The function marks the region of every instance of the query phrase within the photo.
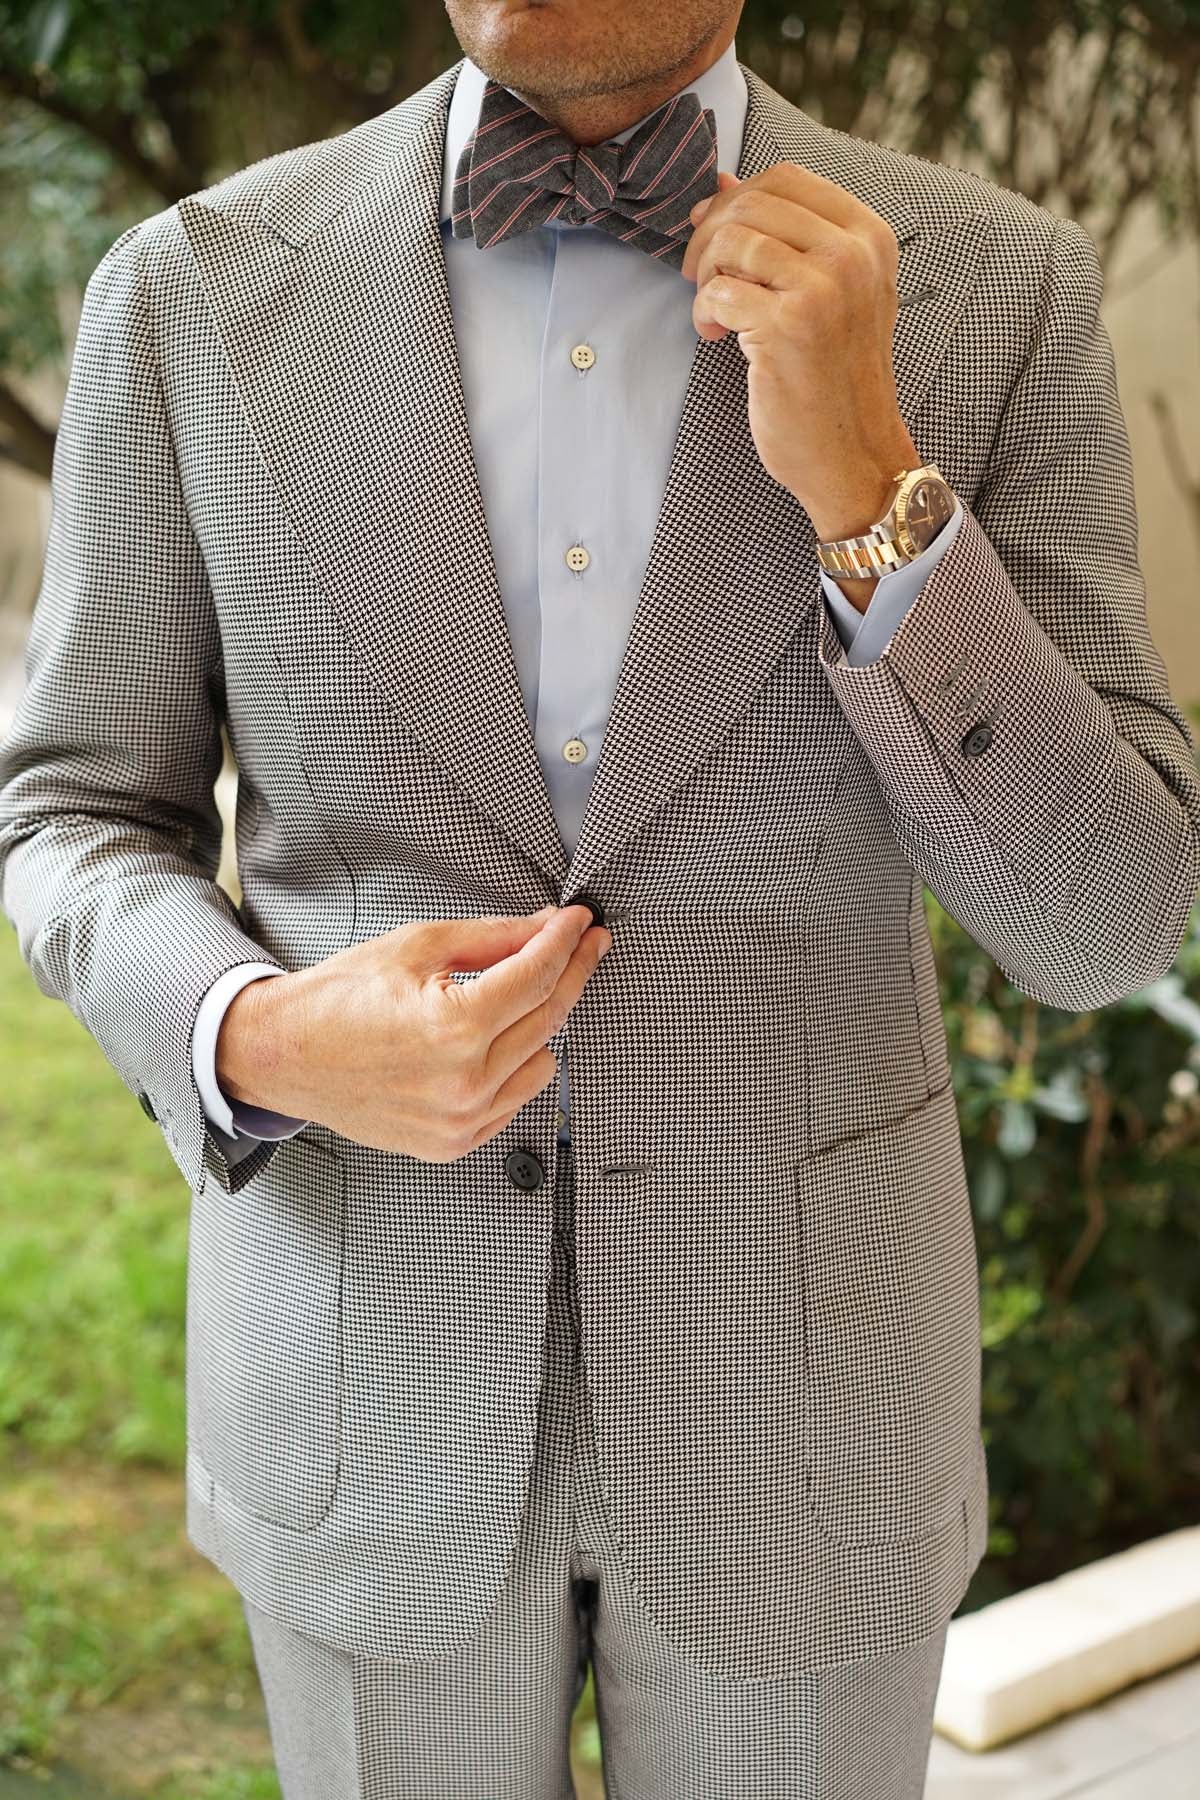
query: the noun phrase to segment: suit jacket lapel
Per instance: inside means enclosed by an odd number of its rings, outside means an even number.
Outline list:
[[[567,860],[525,711],[494,562],[469,433],[438,219],[446,118],[458,64],[407,101],[352,133],[315,146],[255,210],[218,211],[200,195],[179,204],[249,424],[317,576],[359,658],[403,721],[549,882],[558,894]]]
[[[748,424],[747,365],[734,333],[718,341],[698,340],[661,510],[563,900],[568,903],[716,745],[758,690],[820,593],[815,532],[802,506],[763,470]],[[738,174],[744,180],[783,160],[797,161],[849,189],[890,222],[900,245],[894,351],[900,409],[906,420],[914,416],[972,283],[988,222],[983,214],[927,229],[909,210],[898,188],[876,178],[852,140],[821,126],[777,95],[754,71],[743,65],[749,100]]]
[[[192,197],[178,203],[249,423],[312,566],[360,659],[406,723],[567,903],[641,826],[719,740],[759,687],[820,592],[812,528],[801,506],[763,471],[747,423],[746,364],[735,335],[697,344],[652,547],[574,857],[568,863],[520,693],[470,440],[437,214],[446,118],[458,64],[394,109],[295,158],[259,207]],[[901,413],[911,421],[969,292],[989,225],[983,210],[922,222],[855,140],[817,124],[741,64],[750,95],[738,175],[745,179],[781,160],[795,160],[842,184],[889,220],[900,243],[895,362]]]

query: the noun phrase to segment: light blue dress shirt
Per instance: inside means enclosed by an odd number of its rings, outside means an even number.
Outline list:
[[[596,228],[552,221],[485,249],[450,232],[452,188],[459,156],[476,122],[487,77],[468,57],[459,72],[446,123],[441,211],[443,250],[470,433],[506,617],[528,717],[567,855],[573,855],[661,505],[697,337],[691,314],[697,287],[670,266]],[[306,1122],[226,1099],[215,1080],[214,1049],[224,1009],[248,981],[281,971],[253,962],[228,970],[204,996],[193,1034],[193,1067],[204,1108],[231,1165],[262,1140],[293,1135]],[[880,578],[862,614],[821,570],[822,593],[851,664],[875,660],[961,525],[959,504],[951,520],[915,562]],[[686,88],[715,113],[719,169],[738,172],[748,94],[732,42],[717,61]],[[560,1092],[559,1138],[568,1136],[569,1095],[565,1054]],[[614,137],[624,143],[640,120]]]

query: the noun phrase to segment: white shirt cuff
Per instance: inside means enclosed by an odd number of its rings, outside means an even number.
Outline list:
[[[836,630],[852,667],[876,660],[888,646],[900,622],[921,591],[935,567],[957,536],[964,515],[961,503],[956,496],[955,511],[927,548],[912,562],[879,577],[864,613],[858,610],[824,569],[820,569],[821,586]]]
[[[282,1139],[295,1135],[309,1122],[226,1097],[218,1083],[215,1070],[216,1042],[224,1015],[236,994],[253,980],[284,973],[276,966],[263,963],[244,963],[230,968],[212,984],[202,1001],[196,1017],[192,1040],[193,1073],[206,1118],[230,1139],[239,1136],[264,1140]]]

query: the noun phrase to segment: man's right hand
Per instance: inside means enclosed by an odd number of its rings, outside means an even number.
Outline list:
[[[217,1080],[229,1098],[321,1123],[364,1145],[439,1163],[456,1160],[500,1133],[528,1101],[556,1077],[556,1059],[547,1042],[562,1026],[612,937],[584,905],[550,906],[533,915],[413,922],[292,973],[252,981],[235,996],[222,1019],[214,1056]],[[482,971],[470,983],[452,980],[453,971]]]

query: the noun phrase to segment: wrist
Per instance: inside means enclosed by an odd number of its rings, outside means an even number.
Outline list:
[[[294,977],[279,975],[254,979],[235,994],[222,1018],[214,1049],[214,1071],[219,1086],[227,1099],[286,1113],[291,1111],[282,1098],[281,1086],[284,1075],[281,1065],[286,1036],[280,1027],[281,1013],[289,996],[278,990],[289,986]]]
[[[853,485],[848,483],[839,490],[813,500],[806,506],[818,540],[827,543],[866,534],[886,512],[896,490],[898,469],[902,466],[898,462],[886,472],[863,473]]]
[[[846,492],[839,501],[817,502],[815,512],[809,510],[819,542],[826,543],[866,535],[885,513],[896,491],[897,472],[901,465],[898,460],[889,472],[864,476],[856,497]],[[879,580],[878,576],[845,577],[830,575],[840,592],[861,613],[865,613]]]
[[[895,437],[888,440],[886,447],[866,453],[834,477],[826,477],[819,490],[807,496],[797,495],[812,521],[818,540],[828,542],[866,534],[885,514],[894,497],[899,471],[922,467],[924,460],[901,421]]]
[[[861,613],[865,613],[875,590],[878,585],[879,577],[855,578],[844,578],[832,576],[829,577],[845,598]]]

